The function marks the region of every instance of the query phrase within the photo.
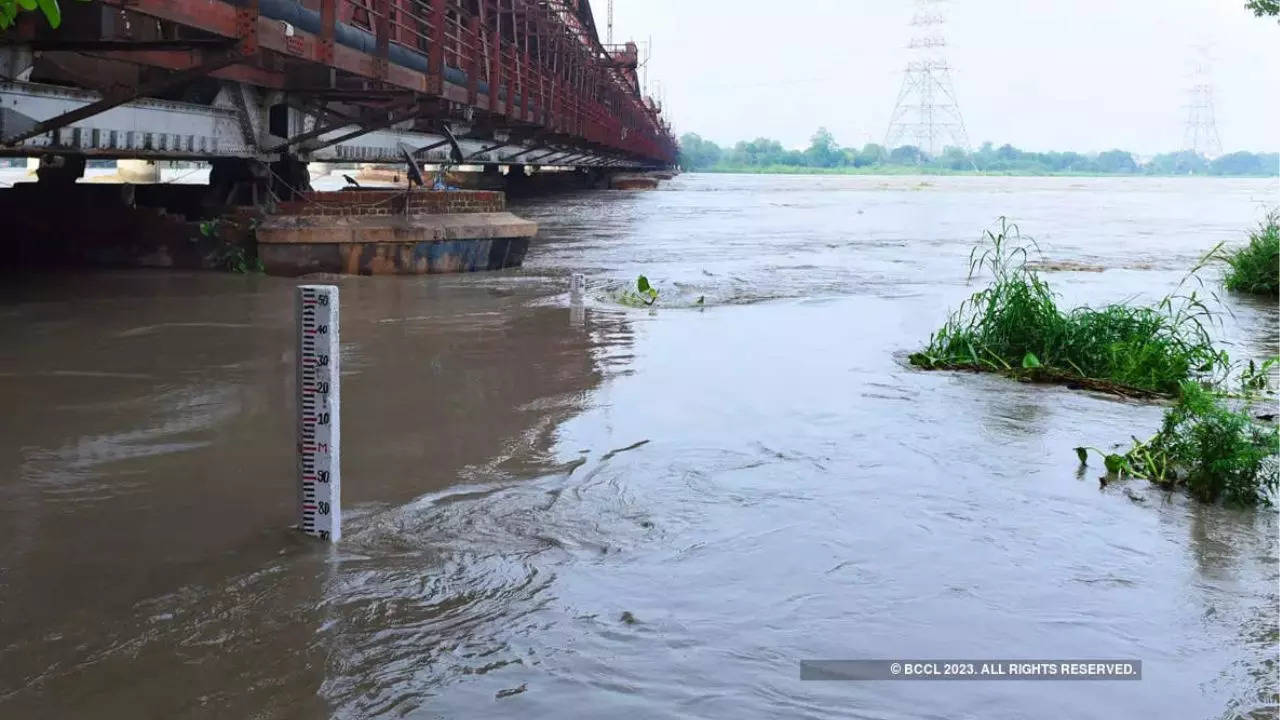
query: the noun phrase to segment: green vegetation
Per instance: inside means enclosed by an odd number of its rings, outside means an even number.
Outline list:
[[[219,220],[202,221],[199,225],[199,229],[202,236],[220,243],[209,253],[209,259],[215,267],[228,271],[242,274],[255,273],[265,273],[265,267],[260,257],[255,256],[251,257],[243,246],[221,237],[221,224]]]
[[[635,290],[628,289],[619,294],[617,299],[622,304],[634,307],[644,307],[651,306],[658,300],[659,291],[651,286],[646,276],[640,275],[637,280]]]
[[[1254,232],[1250,233],[1249,245],[1225,256],[1228,267],[1225,278],[1225,286],[1231,291],[1259,294],[1280,295],[1280,211],[1272,211]]]
[[[13,25],[19,12],[40,10],[51,27],[56,28],[60,26],[61,20],[61,10],[57,0],[0,0],[0,31]]]
[[[1206,326],[1213,318],[1194,292],[1186,296],[1168,296],[1156,308],[1116,304],[1097,309],[1082,306],[1065,312],[1058,307],[1056,294],[1038,274],[1026,266],[1028,248],[1039,250],[1032,238],[1020,235],[1018,227],[1001,217],[999,232],[985,231],[983,241],[970,255],[970,279],[985,269],[994,275],[990,286],[972,295],[930,339],[926,348],[909,356],[912,364],[925,369],[964,369],[999,372],[1041,382],[1061,382],[1137,396],[1177,394],[1182,381],[1225,370],[1227,357],[1213,348]]]
[[[1177,290],[1153,307],[1119,304],[1062,311],[1050,286],[1026,265],[1029,252],[1039,246],[1002,217],[998,231],[987,231],[970,256],[969,277],[988,270],[993,276],[991,284],[966,300],[922,350],[909,356],[912,364],[925,369],[962,369],[996,372],[1031,381],[1054,382],[1136,396],[1176,397],[1156,435],[1144,442],[1135,438],[1129,451],[1108,453],[1094,448],[1075,448],[1082,464],[1092,452],[1102,456],[1109,475],[1103,478],[1142,477],[1166,489],[1184,488],[1198,500],[1243,505],[1269,505],[1280,488],[1280,431],[1274,423],[1275,413],[1254,415],[1277,360],[1233,368],[1227,353],[1214,348],[1207,329],[1215,317],[1194,292],[1179,294],[1187,283],[1221,248],[1215,248],[1184,280]],[[1275,233],[1274,214],[1254,237]],[[1239,390],[1230,394],[1223,389],[1229,376],[1239,383]]]
[[[841,148],[826,128],[819,128],[805,150],[788,150],[775,140],[764,138],[741,142],[726,148],[692,133],[681,136],[680,163],[688,171],[761,173],[918,174],[1097,175],[1173,175],[1274,176],[1280,173],[1280,154],[1236,152],[1210,160],[1189,150],[1158,155],[1143,164],[1126,151],[1111,150],[1097,154],[1069,152],[1026,152],[1007,144],[997,148],[989,142],[972,152],[949,146],[936,158],[911,145],[891,149],[872,143],[860,148]]]
[[[1144,478],[1166,489],[1184,487],[1195,498],[1205,502],[1223,501],[1234,505],[1269,505],[1280,486],[1280,469],[1276,455],[1280,442],[1280,429],[1272,422],[1260,421],[1251,413],[1253,393],[1246,394],[1243,401],[1208,389],[1195,382],[1181,382],[1178,402],[1166,412],[1160,430],[1146,442],[1134,438],[1132,448],[1123,454],[1105,453],[1095,448],[1075,448],[1082,464],[1086,463],[1090,451],[1101,454],[1110,477],[1133,477]],[[1273,360],[1269,361],[1253,378],[1264,378]],[[1234,399],[1239,407],[1231,407]]]
[[[1246,7],[1259,17],[1263,17],[1267,16],[1274,17],[1280,16],[1280,0],[1248,0]]]

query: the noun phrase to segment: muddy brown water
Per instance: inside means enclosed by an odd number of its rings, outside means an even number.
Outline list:
[[[543,225],[523,271],[415,278],[342,278],[345,541],[330,548],[289,532],[293,500],[291,286],[284,278],[120,270],[5,278],[0,305],[0,718],[635,717],[977,718],[1270,717],[1277,711],[1277,514],[1197,505],[1135,482],[1099,489],[1097,468],[1078,470],[1073,445],[1106,446],[1157,427],[1159,406],[976,375],[914,372],[901,362],[973,288],[965,284],[966,257],[980,230],[1004,213],[1038,239],[1048,261],[1090,270],[1046,273],[1068,303],[1159,298],[1216,241],[1236,242],[1277,193],[1274,180],[783,178],[685,175],[650,193],[591,192],[529,202],[516,209]],[[1134,658],[1146,663],[1141,682],[804,683],[797,678],[801,658]],[[1235,355],[1276,352],[1276,306],[1232,297],[1219,334]],[[643,271],[663,293],[655,312],[619,307],[610,296]],[[572,311],[564,293],[571,271],[588,275],[586,308]]]

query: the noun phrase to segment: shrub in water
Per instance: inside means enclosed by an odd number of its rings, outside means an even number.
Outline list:
[[[1280,485],[1280,468],[1276,454],[1280,445],[1280,429],[1275,424],[1256,420],[1247,402],[1237,409],[1230,406],[1230,398],[1213,392],[1194,382],[1183,382],[1177,404],[1166,412],[1160,430],[1146,443],[1135,439],[1133,447],[1125,454],[1106,454],[1091,448],[1076,448],[1082,463],[1086,462],[1090,449],[1102,454],[1109,473],[1145,478],[1165,488],[1185,487],[1192,496],[1206,502],[1224,501],[1236,505],[1270,505]]]
[[[1255,231],[1251,232],[1249,245],[1225,256],[1229,265],[1225,277],[1225,285],[1231,291],[1280,296],[1280,211],[1272,210]]]
[[[986,231],[982,242],[970,255],[970,278],[986,269],[994,276],[991,285],[971,296],[930,339],[927,348],[910,356],[912,364],[927,369],[975,369],[1009,373],[1047,381],[1074,381],[1101,389],[1174,395],[1183,380],[1224,369],[1228,358],[1214,349],[1205,326],[1213,320],[1210,312],[1195,295],[1166,297],[1156,308],[1116,304],[1097,309],[1085,307],[1062,311],[1050,286],[1026,265],[1028,247],[1038,249],[1034,239],[1020,235],[1018,227],[1001,218],[999,232]]]

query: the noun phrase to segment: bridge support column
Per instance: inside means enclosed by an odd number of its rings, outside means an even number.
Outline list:
[[[533,179],[526,171],[526,165],[515,164],[508,166],[508,172],[505,178],[505,189],[509,196],[523,196],[532,194],[535,190],[535,184]]]
[[[284,201],[293,200],[298,193],[311,191],[311,178],[308,168],[308,164],[293,156],[285,155],[270,165],[270,186],[276,197]]]
[[[8,45],[0,48],[0,77],[25,82],[29,80],[34,66],[34,54],[30,45]]]
[[[583,186],[590,189],[600,190],[610,188],[609,175],[601,170],[593,168],[578,168],[575,172],[580,176]]]
[[[85,174],[86,158],[82,155],[55,155],[53,156],[41,156],[36,171],[36,175],[39,183],[54,185],[66,185],[73,184]]]
[[[270,185],[271,173],[266,164],[256,160],[237,158],[216,158],[211,161],[209,180],[210,193],[209,204],[216,207],[235,205],[257,205],[267,202],[269,195],[267,191]]]

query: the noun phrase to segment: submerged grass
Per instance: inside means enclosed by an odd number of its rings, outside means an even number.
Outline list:
[[[969,278],[988,270],[993,277],[991,284],[965,301],[931,337],[926,348],[910,356],[910,363],[925,369],[967,369],[998,372],[1039,381],[1060,382],[1131,395],[1175,395],[1184,380],[1226,372],[1227,356],[1214,349],[1208,331],[1214,316],[1195,293],[1170,295],[1154,307],[1114,304],[1099,308],[1081,307],[1064,311],[1059,307],[1057,294],[1027,264],[1029,249],[1039,250],[1033,238],[1021,235],[1018,226],[1001,217],[999,231],[985,231],[983,240],[970,255]]]
[[[1227,254],[1225,258],[1229,266],[1225,276],[1225,285],[1230,291],[1280,296],[1280,211],[1272,210],[1256,230],[1250,233],[1250,241],[1248,245],[1232,253]]]
[[[1232,397],[1209,389],[1195,382],[1181,382],[1178,402],[1166,412],[1160,430],[1146,442],[1134,438],[1132,448],[1123,454],[1102,452],[1094,448],[1075,448],[1082,463],[1086,463],[1090,450],[1103,456],[1108,473],[1103,479],[1128,476],[1144,478],[1166,489],[1184,488],[1195,498],[1205,502],[1223,501],[1234,505],[1270,505],[1280,486],[1280,466],[1276,454],[1280,445],[1280,429],[1272,422],[1254,417],[1253,395]],[[1264,377],[1268,367],[1264,366],[1260,377]]]
[[[910,356],[911,363],[922,368],[991,371],[1032,380],[1058,382],[1132,395],[1176,397],[1156,434],[1145,442],[1135,438],[1127,453],[1106,453],[1093,448],[1075,448],[1083,464],[1092,451],[1102,456],[1109,474],[1102,481],[1125,476],[1144,478],[1166,489],[1184,488],[1198,500],[1243,505],[1270,505],[1280,489],[1280,435],[1273,406],[1266,414],[1256,414],[1277,359],[1233,367],[1226,352],[1214,348],[1209,331],[1216,317],[1194,290],[1184,293],[1190,279],[1199,283],[1197,272],[1221,250],[1217,247],[1190,272],[1175,291],[1153,307],[1116,303],[1099,308],[1060,309],[1056,293],[1027,265],[1029,250],[1039,250],[1034,240],[1001,217],[999,231],[988,231],[970,256],[969,277],[990,272],[991,284],[965,301],[931,337],[926,348]],[[1276,216],[1271,215],[1233,266],[1263,265],[1270,282],[1275,283]],[[1227,391],[1228,381],[1239,384],[1239,390]]]

